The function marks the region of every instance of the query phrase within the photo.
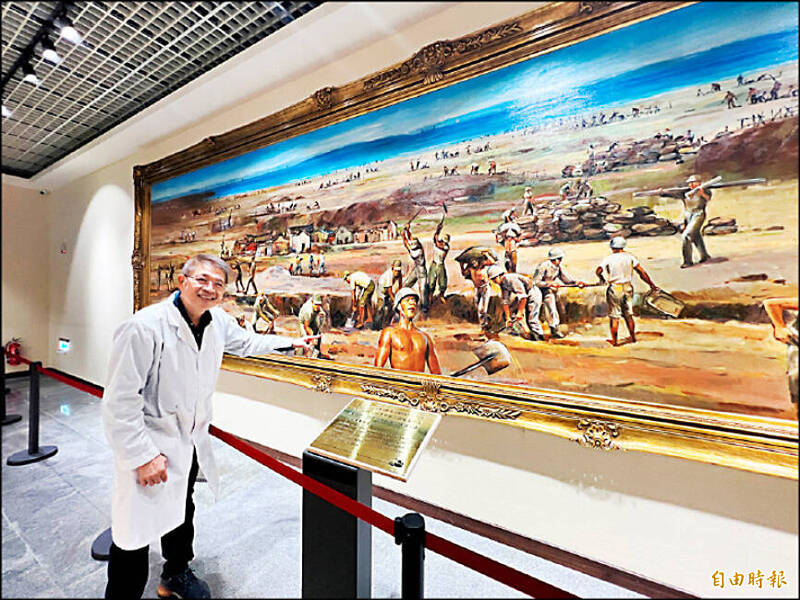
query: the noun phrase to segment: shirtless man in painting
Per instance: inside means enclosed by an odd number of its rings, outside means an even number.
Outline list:
[[[376,366],[383,367],[388,358],[391,368],[419,372],[424,372],[427,364],[429,372],[433,374],[442,374],[432,340],[429,335],[418,329],[413,325],[413,320],[418,311],[419,295],[417,291],[407,287],[399,290],[395,298],[395,309],[399,314],[399,322],[395,325],[384,328],[380,335],[375,363]]]

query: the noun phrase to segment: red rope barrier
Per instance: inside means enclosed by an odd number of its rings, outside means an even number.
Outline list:
[[[37,370],[41,373],[52,378],[60,381],[87,393],[101,398],[103,394],[103,389],[88,383],[79,381],[71,377],[48,368],[40,367]]]
[[[394,522],[389,518],[345,495],[297,471],[254,447],[240,438],[211,425],[208,429],[210,433],[258,462],[292,481],[312,493],[324,499],[337,507],[391,535],[394,535]]]
[[[394,532],[394,521],[382,514],[292,468],[251,445],[237,436],[210,425],[209,433],[253,459],[342,510],[393,536]],[[576,598],[578,597],[515,569],[426,531],[425,544],[426,548],[483,574],[497,581],[533,597],[564,598]],[[102,397],[103,392],[102,388],[85,383],[67,375],[39,366],[37,370],[43,374],[98,397]],[[31,364],[30,360],[18,357],[23,362]]]
[[[345,495],[326,486],[284,464],[249,444],[240,438],[211,425],[208,432],[267,467],[275,471],[328,502],[389,534],[394,536],[394,522],[383,515]],[[535,597],[562,598],[578,598],[571,594],[510,567],[431,533],[426,532],[425,546],[429,549],[479,572],[508,586]]]

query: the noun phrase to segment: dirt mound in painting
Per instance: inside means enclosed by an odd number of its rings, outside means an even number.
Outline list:
[[[717,138],[703,145],[696,158],[695,170],[702,173],[717,173],[721,172],[734,173],[749,177],[796,177],[798,156],[798,118],[794,117],[779,121],[766,123],[758,127],[747,128]]]
[[[162,225],[174,223],[175,219],[180,219],[180,215],[184,213],[191,214],[193,210],[198,210],[198,207],[202,207],[204,202],[209,201],[214,195],[214,191],[206,191],[206,192],[191,194],[170,200],[169,202],[160,202],[152,205],[151,214],[152,225]],[[209,210],[207,206],[205,210]]]
[[[521,185],[527,180],[519,174],[499,173],[488,178],[484,175],[457,175],[445,177],[438,175],[433,175],[426,180],[413,183],[396,190],[390,194],[389,199],[404,203],[413,203],[419,206],[439,206],[444,201],[448,202],[457,201],[474,201],[492,196],[498,187]]]
[[[325,211],[314,218],[316,227],[333,228],[343,226],[353,229],[358,229],[366,225],[375,224],[391,220],[397,221],[412,216],[414,207],[409,203],[400,202],[392,199],[379,199],[366,201],[352,204],[334,211]]]
[[[489,179],[484,175],[463,175],[447,176],[431,175],[428,180],[409,184],[390,193],[384,198],[353,203],[347,206],[333,210],[321,211],[299,218],[287,215],[273,218],[268,224],[269,229],[284,228],[288,225],[312,224],[317,228],[335,229],[342,225],[352,230],[391,220],[397,222],[406,221],[422,208],[440,206],[444,200],[450,204],[454,202],[476,201],[492,197],[497,187],[521,185],[525,182],[524,176],[506,173],[499,173]]]

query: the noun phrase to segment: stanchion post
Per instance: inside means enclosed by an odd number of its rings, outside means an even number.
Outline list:
[[[40,396],[40,383],[38,367],[42,366],[40,362],[32,362],[29,366],[29,420],[28,443],[28,453],[32,455],[38,454],[39,450],[39,418]]]
[[[7,414],[6,409],[6,401],[5,397],[11,390],[5,386],[6,375],[5,371],[6,359],[5,353],[4,352],[2,357],[3,369],[3,379],[4,391],[2,403],[2,410],[1,419],[2,425],[8,425],[20,421],[22,417],[18,414]]]
[[[7,460],[8,466],[18,466],[40,461],[49,458],[57,453],[57,446],[47,446],[39,447],[39,394],[40,390],[39,373],[41,362],[31,362],[29,366],[29,424],[28,449],[13,454]]]
[[[402,561],[401,590],[401,599],[406,600],[421,600],[424,595],[424,560],[425,538],[425,526],[423,517],[417,513],[409,513],[401,517],[395,517],[395,543],[401,546]]]

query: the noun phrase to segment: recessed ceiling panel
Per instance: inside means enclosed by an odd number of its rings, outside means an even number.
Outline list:
[[[11,111],[11,116],[2,118],[2,172],[29,178],[123,121],[313,9],[321,3],[314,1],[246,2],[2,2],[2,42],[3,106]],[[46,21],[65,3],[75,28],[84,38],[77,46],[53,33],[49,36],[62,60],[56,66],[43,60],[41,44],[36,44],[30,63],[41,81],[38,87],[22,81],[24,74],[21,66],[8,78],[10,71]]]

